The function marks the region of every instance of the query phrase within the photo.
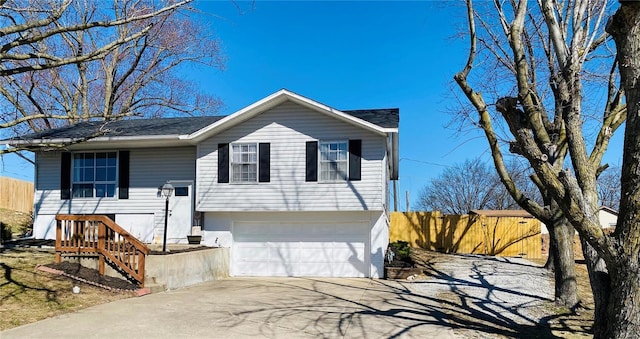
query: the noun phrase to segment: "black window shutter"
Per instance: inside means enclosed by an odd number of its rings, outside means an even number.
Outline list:
[[[318,147],[318,141],[310,141],[306,143],[306,182],[313,182],[317,181],[317,177]]]
[[[71,153],[67,152],[63,152],[61,155],[61,162],[60,185],[60,192],[62,200],[67,200],[71,198]]]
[[[361,140],[349,140],[349,180],[353,181],[357,181],[361,180],[361,159],[362,149]]]
[[[118,197],[120,199],[129,199],[130,173],[130,151],[120,151],[119,154],[118,183],[119,190]]]
[[[258,168],[259,175],[258,182],[270,182],[270,143],[259,143],[259,157],[258,155],[259,161]]]
[[[229,183],[229,146],[228,142],[223,144],[218,144],[218,183]]]

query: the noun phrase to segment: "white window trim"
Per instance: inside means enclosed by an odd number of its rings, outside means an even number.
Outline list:
[[[118,199],[119,185],[119,157],[120,159],[119,152],[120,151],[110,150],[100,151],[80,151],[72,153],[70,176],[71,188],[70,186],[71,192],[70,200],[94,200],[101,199],[116,200]],[[96,157],[95,156],[98,153],[116,153],[115,181],[99,181],[95,180],[95,171],[96,167],[95,162]],[[75,154],[94,154],[94,180],[92,181],[74,181],[75,163]],[[97,197],[95,185],[98,184],[108,184],[113,182],[115,186],[114,191],[114,197]],[[92,184],[93,188],[92,197],[74,197],[74,193],[73,189],[75,184]]]
[[[229,183],[239,185],[247,185],[258,184],[259,172],[259,144],[256,142],[236,142],[234,143],[229,143],[230,147],[229,152]],[[255,145],[256,154],[256,160],[254,164],[256,169],[256,173],[255,180],[251,181],[234,181],[233,169],[234,161],[233,162],[234,152],[233,147],[239,145]],[[241,164],[253,164],[251,163],[238,163]]]
[[[349,159],[350,155],[349,150],[349,140],[318,140],[318,162],[317,166],[318,170],[318,183],[343,183],[349,181]],[[331,144],[334,143],[342,143],[346,145],[346,158],[345,160],[346,164],[345,175],[344,179],[328,180],[322,180],[322,169],[322,144]]]

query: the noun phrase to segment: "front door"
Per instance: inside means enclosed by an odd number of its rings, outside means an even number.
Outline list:
[[[190,234],[192,224],[193,202],[193,181],[169,181],[174,187],[174,193],[170,198],[169,211],[170,211],[167,228],[167,243],[186,243],[187,239],[186,236]]]

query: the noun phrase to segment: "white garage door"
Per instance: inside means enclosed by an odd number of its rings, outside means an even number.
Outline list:
[[[323,277],[368,277],[369,260],[365,256],[365,242],[368,238],[368,231],[367,224],[360,223],[334,224],[290,223],[276,224],[236,222],[233,227],[233,233],[234,241],[232,249],[232,262],[231,273],[236,276],[270,276]]]

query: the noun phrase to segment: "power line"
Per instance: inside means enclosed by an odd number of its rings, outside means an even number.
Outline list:
[[[414,159],[406,158],[402,158],[398,160],[400,161],[405,160],[420,163],[444,167],[453,167],[449,165],[448,165],[431,162],[423,161]]]

